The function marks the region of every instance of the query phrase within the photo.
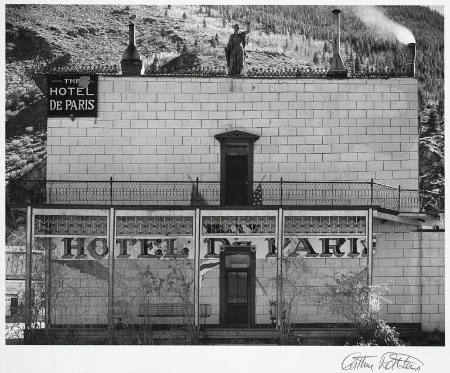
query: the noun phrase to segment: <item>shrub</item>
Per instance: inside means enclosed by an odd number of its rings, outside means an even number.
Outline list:
[[[21,159],[19,155],[14,153],[15,154],[12,154],[9,158],[8,160],[7,158],[7,163],[13,165],[17,164]]]
[[[13,150],[15,149],[19,149],[23,147],[23,144],[21,140],[17,139],[16,139],[12,141],[11,141],[10,145],[10,149]]]
[[[33,141],[33,139],[29,136],[24,136],[22,139],[22,143],[25,145],[30,145]]]
[[[369,285],[363,280],[357,276],[343,281],[337,281],[337,285],[327,285],[329,286],[324,298],[326,307],[331,314],[335,316],[342,316],[349,321],[353,323],[358,330],[359,334],[359,345],[377,345],[396,346],[401,344],[399,334],[394,327],[388,325],[381,315],[382,303],[383,298],[380,293],[387,290],[386,286],[373,286]]]

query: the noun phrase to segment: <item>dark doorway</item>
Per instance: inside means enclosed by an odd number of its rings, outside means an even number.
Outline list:
[[[220,200],[222,205],[246,206],[250,204],[253,186],[253,144],[260,136],[235,130],[214,136],[221,144],[221,181]]]
[[[231,145],[227,147],[225,155],[225,174],[224,178],[225,188],[225,205],[247,205],[249,201],[249,196],[248,159],[247,146],[233,146]]]
[[[230,246],[225,246],[221,252],[221,270],[220,293],[221,298],[220,311],[220,318],[221,324],[226,326],[247,327],[254,325],[255,311],[255,252],[254,247]]]

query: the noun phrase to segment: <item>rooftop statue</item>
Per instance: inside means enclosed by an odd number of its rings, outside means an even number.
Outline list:
[[[250,32],[250,22],[247,23],[247,30],[239,33],[239,25],[237,24],[234,25],[234,33],[230,37],[226,48],[225,49],[225,53],[227,61],[228,71],[228,75],[233,76],[237,75],[241,75],[242,70],[245,56],[245,42],[247,34]]]

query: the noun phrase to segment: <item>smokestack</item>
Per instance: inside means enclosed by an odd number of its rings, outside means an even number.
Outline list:
[[[122,75],[127,76],[132,76],[141,75],[142,67],[142,61],[138,52],[135,45],[135,27],[133,23],[129,23],[129,44],[124,52],[122,56],[121,65],[122,71]]]
[[[331,66],[329,71],[327,75],[330,77],[343,78],[347,78],[347,72],[341,58],[340,53],[340,15],[341,11],[338,9],[334,9],[332,12],[334,15],[335,24],[334,37],[333,55],[331,61]]]
[[[408,44],[407,45],[407,57],[406,64],[407,76],[410,77],[415,77],[415,68],[416,48],[416,44],[414,43],[410,43]]]
[[[135,43],[135,34],[134,25],[135,24],[131,23],[129,25],[129,45],[134,45]]]

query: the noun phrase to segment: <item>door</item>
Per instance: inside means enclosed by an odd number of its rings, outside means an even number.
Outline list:
[[[221,249],[220,258],[220,321],[222,325],[232,327],[248,327],[254,325],[255,313],[255,286],[256,282],[255,275],[255,246],[226,246]]]
[[[219,141],[221,145],[220,158],[220,178],[221,182],[220,195],[220,201],[221,205],[229,205],[242,206],[249,205],[252,199],[253,179],[253,154],[254,142],[259,139],[258,135],[235,130],[215,135],[215,139]]]
[[[227,270],[226,277],[226,310],[227,308],[226,317],[226,325],[248,325],[249,321],[249,270]]]
[[[246,146],[228,146],[226,155],[225,156],[225,205],[247,205],[249,200],[248,156]]]

